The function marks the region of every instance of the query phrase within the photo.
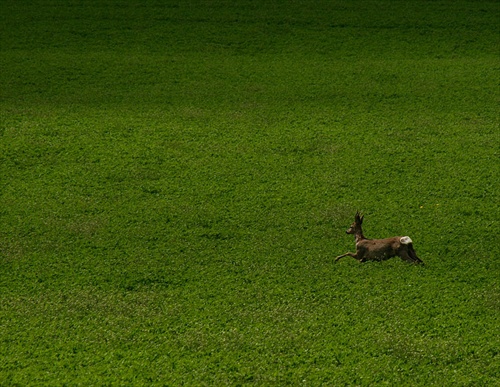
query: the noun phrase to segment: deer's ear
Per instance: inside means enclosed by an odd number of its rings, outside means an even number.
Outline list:
[[[359,224],[361,225],[363,221],[364,217],[364,215],[360,217],[359,220]]]

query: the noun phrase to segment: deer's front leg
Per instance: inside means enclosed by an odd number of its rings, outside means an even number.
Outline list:
[[[353,253],[349,252],[348,252],[344,254],[339,256],[335,259],[335,262],[339,260],[339,259],[344,257],[347,256],[354,257],[352,258],[358,259],[357,255]]]

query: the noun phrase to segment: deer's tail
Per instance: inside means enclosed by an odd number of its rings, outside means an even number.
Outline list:
[[[412,241],[410,237],[408,236],[404,236],[400,238],[400,243],[406,245],[411,245],[412,243]]]

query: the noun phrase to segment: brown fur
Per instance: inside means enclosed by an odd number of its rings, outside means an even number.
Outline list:
[[[347,256],[351,256],[360,262],[364,262],[368,260],[373,260],[380,261],[389,259],[398,255],[402,259],[409,262],[423,264],[423,262],[417,256],[412,243],[401,243],[401,236],[382,239],[368,239],[364,237],[362,230],[362,224],[364,216],[361,216],[358,210],[355,216],[355,220],[346,232],[346,233],[355,235],[356,243],[356,253],[349,252],[339,256],[334,260],[337,261],[341,258]]]

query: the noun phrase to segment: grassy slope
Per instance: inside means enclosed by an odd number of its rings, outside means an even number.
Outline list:
[[[232,384],[366,384],[475,385],[497,383],[499,288],[498,245],[490,243],[498,224],[498,4],[494,2],[318,2],[314,7],[308,2],[211,2],[143,2],[139,5],[35,1],[31,4],[3,1],[2,21],[0,162],[1,172],[0,239],[0,383],[103,383]],[[410,234],[426,268],[407,265],[397,260],[361,265],[347,258],[334,266],[332,258],[354,246],[344,232],[357,208],[366,211],[366,235],[375,237]]]

